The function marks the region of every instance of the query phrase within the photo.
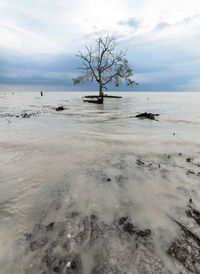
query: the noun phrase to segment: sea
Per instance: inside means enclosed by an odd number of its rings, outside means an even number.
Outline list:
[[[82,98],[91,92],[44,92],[42,97],[39,92],[0,92],[0,273],[7,274],[34,273],[180,273],[181,266],[167,252],[169,246],[181,233],[180,228],[172,219],[180,221],[198,235],[200,231],[199,225],[185,214],[185,209],[191,202],[200,210],[200,92],[111,92],[112,95],[122,96],[122,98],[105,98],[104,104],[84,103]],[[137,118],[136,115],[144,112],[159,114],[154,120]],[[139,231],[151,234],[150,238],[138,240]],[[139,248],[145,240],[148,248]],[[55,111],[58,106],[63,106],[65,110]]]

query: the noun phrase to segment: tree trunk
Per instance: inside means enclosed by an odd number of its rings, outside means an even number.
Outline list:
[[[99,97],[100,95],[103,99],[103,88],[102,84],[99,84]]]

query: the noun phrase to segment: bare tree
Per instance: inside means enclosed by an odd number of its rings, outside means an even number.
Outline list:
[[[85,55],[80,51],[77,56],[82,60],[82,65],[78,69],[82,72],[77,78],[73,78],[74,85],[78,84],[82,82],[89,81],[91,82],[96,81],[99,86],[99,96],[103,97],[103,89],[107,90],[106,85],[111,82],[114,82],[116,86],[120,86],[119,85],[123,79],[124,79],[128,87],[137,84],[136,82],[132,80],[133,72],[129,66],[128,61],[125,57],[127,52],[121,51],[117,53],[115,51],[116,45],[117,47],[116,39],[108,36],[104,38],[98,38],[95,42],[95,47],[89,46],[85,45],[86,51]]]

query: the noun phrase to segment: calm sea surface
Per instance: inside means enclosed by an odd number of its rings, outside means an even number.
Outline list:
[[[114,94],[123,95],[122,99],[106,99],[103,105],[83,103],[80,98],[87,93],[71,92],[45,92],[42,98],[39,93],[0,93],[0,273],[52,273],[37,269],[40,259],[34,257],[28,249],[27,233],[32,233],[36,224],[47,225],[51,223],[61,224],[66,221],[69,227],[69,214],[75,213],[79,216],[97,216],[99,220],[109,225],[118,218],[128,215],[139,227],[152,229],[154,237],[156,252],[160,252],[166,265],[176,273],[176,267],[167,257],[164,251],[160,251],[160,236],[165,244],[179,233],[177,227],[168,219],[167,214],[180,219],[181,213],[191,197],[200,210],[200,177],[196,175],[200,170],[200,106],[200,93],[187,92],[183,93],[123,92]],[[83,267],[81,271],[89,274],[95,265],[94,251],[71,245],[81,257]],[[160,113],[157,121],[137,119],[133,117],[142,112]],[[73,223],[66,233],[66,238],[74,238],[77,223]],[[15,117],[25,112],[37,114],[29,118]],[[116,246],[112,244],[113,254],[117,254],[120,244],[116,239]],[[98,243],[93,250],[103,251],[104,247]],[[54,109],[58,106],[64,106],[66,110],[58,112]],[[36,251],[42,256],[42,245]],[[194,230],[200,234],[199,228],[194,226]],[[186,158],[192,158],[192,163],[187,162]],[[135,273],[129,269],[123,273]],[[187,170],[195,172],[188,175]],[[53,233],[47,240],[55,236],[59,240]],[[59,248],[56,252],[63,252]],[[183,216],[183,221],[188,222]]]

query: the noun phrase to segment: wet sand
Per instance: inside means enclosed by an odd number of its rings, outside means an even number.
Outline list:
[[[1,126],[0,141],[1,156],[0,171],[0,273],[157,273],[200,273],[199,253],[200,247],[200,196],[200,156],[199,121],[200,97],[198,93],[119,93],[123,99],[106,99],[103,106],[84,103],[80,100],[84,93],[45,93],[42,98],[35,93],[2,94],[0,100],[0,122]],[[134,116],[144,112],[160,113],[156,120],[138,119]],[[55,111],[58,106],[64,106],[64,111]]]

